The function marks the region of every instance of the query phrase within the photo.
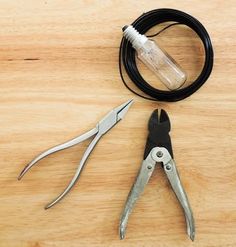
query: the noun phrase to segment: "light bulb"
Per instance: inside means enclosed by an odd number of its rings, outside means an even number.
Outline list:
[[[131,25],[123,27],[123,33],[124,37],[128,39],[131,43],[134,49],[136,50],[138,58],[150,69],[151,69],[167,88],[171,90],[175,90],[179,88],[183,85],[187,78],[186,74],[173,58],[168,55],[167,52],[160,48],[156,42],[148,38],[144,35],[142,35]]]

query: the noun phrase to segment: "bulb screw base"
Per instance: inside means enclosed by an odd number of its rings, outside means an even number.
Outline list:
[[[132,25],[127,25],[122,28],[123,34],[124,37],[130,41],[133,47],[133,48],[138,49],[142,47],[143,45],[148,39],[145,35],[140,34]]]

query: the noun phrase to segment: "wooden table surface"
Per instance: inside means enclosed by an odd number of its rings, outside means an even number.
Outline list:
[[[236,247],[236,170],[235,166],[236,152],[236,93],[236,42],[236,24],[235,20],[236,4],[234,0],[223,1],[217,0],[201,1],[197,0],[135,1],[103,0],[105,1],[22,0],[14,1],[0,0],[0,83],[1,87],[0,108],[0,201],[0,247],[37,246],[38,247],[66,246],[71,247],[94,246],[99,247],[110,246],[135,247],[139,246],[184,247],[190,246],[205,247]],[[202,22],[210,34],[214,46],[215,58],[214,70],[210,78],[200,90],[190,97],[182,101],[174,103],[149,102],[135,96],[124,87],[118,74],[118,52],[122,26],[130,23],[144,12],[161,7],[167,7],[180,9],[194,16]],[[172,139],[175,158],[183,184],[187,192],[193,210],[196,223],[196,238],[193,244],[187,237],[184,216],[162,170],[158,168],[136,206],[129,222],[125,241],[119,241],[118,230],[119,218],[128,193],[141,164],[147,133],[147,121],[154,108],[163,108],[169,113],[172,124]],[[39,152],[83,133],[93,127],[107,112],[130,98],[134,98],[135,102],[124,120],[103,137],[89,159],[77,184],[66,198],[52,209],[45,211],[43,206],[61,192],[69,182],[88,143],[84,143],[46,158],[27,174],[21,182],[17,181],[17,176],[26,164]],[[169,53],[188,71],[189,79],[195,78],[201,68],[204,54],[202,46],[194,33],[186,28],[176,26],[156,37]],[[140,65],[146,79],[157,85],[155,76]]]

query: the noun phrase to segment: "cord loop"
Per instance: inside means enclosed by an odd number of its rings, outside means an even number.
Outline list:
[[[135,55],[135,51],[132,46],[130,42],[124,38],[122,38],[120,46],[119,59],[119,69],[122,81],[127,88],[135,94],[141,97],[149,100],[160,101],[166,101],[171,102],[178,101],[184,99],[192,94],[200,88],[206,81],[210,75],[213,67],[213,59],[214,61],[213,49],[209,35],[204,27],[197,19],[186,13],[178,10],[172,9],[162,8],[164,9],[156,9],[143,14],[132,23],[132,25],[139,33],[144,34],[151,28],[156,25],[166,22],[174,22],[185,25],[194,30],[199,37],[202,41],[204,46],[205,52],[205,60],[203,68],[200,74],[195,81],[188,86],[179,90],[171,91],[160,90],[151,86],[140,74],[136,64]],[[135,85],[143,92],[150,97],[145,96],[141,95],[130,88],[127,84],[123,76],[122,71],[122,62],[126,72]],[[173,24],[169,25],[172,26]]]

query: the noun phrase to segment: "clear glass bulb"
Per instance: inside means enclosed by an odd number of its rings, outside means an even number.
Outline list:
[[[133,48],[137,51],[137,55],[140,60],[150,69],[151,69],[167,88],[171,90],[175,90],[179,88],[183,85],[187,78],[187,76],[183,69],[178,64],[171,56],[167,54],[167,52],[160,48],[155,41],[149,39],[144,35],[139,34],[137,30],[131,25],[123,27],[123,33],[124,37],[128,39],[132,44]]]

